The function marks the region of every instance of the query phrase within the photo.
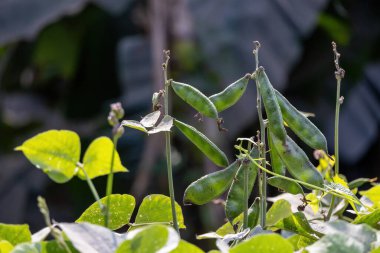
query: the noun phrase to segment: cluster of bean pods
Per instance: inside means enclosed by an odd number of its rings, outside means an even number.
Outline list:
[[[178,96],[202,115],[219,120],[219,113],[229,108],[239,101],[246,89],[250,79],[255,78],[261,95],[267,117],[267,134],[272,171],[283,177],[287,170],[293,177],[303,182],[319,187],[323,187],[323,178],[310,161],[308,157],[302,149],[288,136],[284,125],[288,126],[300,139],[313,149],[321,149],[327,152],[327,141],[319,129],[272,86],[263,67],[259,67],[253,75],[248,74],[234,82],[219,93],[208,97],[191,85],[174,81],[170,82],[172,88]],[[244,158],[240,157],[230,164],[225,154],[203,134],[193,127],[175,119],[174,125],[197,147],[213,162],[217,165],[225,168],[202,177],[188,186],[184,195],[184,203],[202,205],[207,203],[220,196],[229,189],[227,196],[225,207],[226,216],[231,223],[244,211],[244,202],[243,197],[244,187],[248,187],[248,195],[250,195],[256,180],[258,169],[255,164],[248,162],[243,162]],[[297,182],[291,182],[279,176],[268,178],[269,184],[292,194],[304,194],[302,187]],[[259,158],[259,150],[255,147],[250,152],[251,158]],[[245,175],[249,175],[246,181]]]

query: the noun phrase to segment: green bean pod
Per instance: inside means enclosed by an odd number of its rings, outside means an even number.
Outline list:
[[[249,228],[253,228],[259,223],[260,205],[260,198],[258,197],[256,197],[254,201],[248,210],[248,226]]]
[[[175,119],[174,124],[192,143],[204,154],[214,163],[219,166],[224,167],[228,166],[229,163],[227,158],[225,154],[211,141],[203,134],[193,127]]]
[[[183,100],[188,104],[198,111],[201,114],[211,118],[218,119],[218,113],[216,108],[209,98],[200,91],[194,87],[190,85],[183,83],[172,81],[171,80],[171,85],[176,94]]]
[[[211,101],[215,106],[218,112],[221,112],[225,110],[235,104],[241,97],[244,93],[246,89],[248,83],[250,79],[250,75],[248,74],[231,84],[222,91],[209,97]]]
[[[314,149],[323,149],[327,154],[327,142],[325,137],[319,129],[306,117],[291,104],[279,91],[275,90],[276,97],[282,113],[283,118],[288,125],[297,136],[305,143],[309,146]]]
[[[281,140],[285,142],[286,136],[286,132],[285,128],[283,124],[283,120],[280,108],[273,88],[267,76],[263,67],[259,67],[256,73],[256,78],[258,86],[263,102],[269,123],[269,128],[274,135]]]
[[[222,170],[211,173],[202,177],[196,181],[190,184],[185,191],[183,200],[184,204],[188,204],[192,203],[194,204],[201,205],[205,204],[218,197],[222,194],[228,189],[232,182],[240,166],[241,160],[237,160],[226,168]]]
[[[304,195],[304,192],[302,188],[298,183],[291,181],[287,180],[277,176],[272,176],[274,177],[268,178],[267,182],[272,186],[280,189],[286,192],[296,195],[296,194],[300,194]]]
[[[281,175],[285,175],[286,171],[286,167],[284,163],[281,159],[277,151],[274,147],[274,146],[270,131],[267,132],[267,133],[270,157],[271,161],[271,165],[272,171],[276,173]]]
[[[284,142],[272,134],[272,138],[274,146],[281,158],[290,174],[295,178],[304,182],[321,187],[323,187],[323,178],[319,172],[318,172],[305,153],[289,136],[286,136],[286,141]]]
[[[243,162],[238,171],[232,183],[228,193],[226,201],[225,210],[226,216],[231,223],[234,219],[236,217],[244,211],[244,201],[243,197],[244,193],[244,170],[248,170],[248,197],[251,193],[257,176],[257,166],[250,162],[247,163]],[[255,147],[251,152],[251,157],[255,159],[259,158],[259,152]]]

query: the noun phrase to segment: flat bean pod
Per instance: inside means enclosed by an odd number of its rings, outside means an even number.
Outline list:
[[[235,104],[241,97],[244,93],[246,89],[248,83],[250,79],[250,75],[248,73],[247,75],[241,78],[228,86],[222,91],[209,97],[211,101],[215,106],[218,112],[224,111],[225,110]]]
[[[187,84],[174,81],[171,81],[171,85],[176,94],[183,100],[195,109],[201,114],[211,118],[218,119],[218,113],[216,108],[209,98],[200,91],[194,87],[190,85]]]
[[[267,181],[270,185],[280,189],[286,192],[296,195],[296,194],[300,194],[304,195],[304,192],[302,188],[298,183],[294,182],[281,178],[277,176],[274,176],[270,178],[269,177]]]
[[[193,127],[178,120],[174,120],[174,124],[192,143],[215,164],[222,167],[226,167],[229,163],[227,158],[223,151],[222,151],[210,140],[202,133]]]
[[[277,151],[274,147],[274,146],[270,131],[269,130],[267,135],[268,139],[269,150],[271,161],[271,165],[272,171],[276,173],[281,175],[285,175],[286,171],[286,167],[284,163],[280,157]]]
[[[234,178],[228,193],[226,201],[225,210],[226,216],[231,223],[238,215],[244,211],[244,201],[243,197],[244,193],[244,170],[248,170],[248,197],[251,193],[257,176],[257,166],[250,162],[247,163],[243,162],[236,175]],[[251,152],[251,157],[255,159],[255,158],[259,158],[259,152],[255,147]]]
[[[269,123],[269,128],[274,135],[281,140],[285,142],[286,136],[286,131],[283,124],[283,119],[279,105],[273,88],[267,76],[263,67],[259,67],[256,73],[256,78],[258,86],[263,102]]]
[[[194,204],[201,205],[205,204],[218,197],[226,191],[229,187],[235,177],[236,173],[240,166],[240,160],[237,160],[226,168],[222,170],[211,173],[202,177],[196,181],[190,184],[185,191],[184,196],[184,204],[188,204],[192,203]]]
[[[304,182],[318,186],[323,188],[323,178],[319,172],[318,172],[305,153],[289,136],[286,136],[286,141],[284,142],[272,134],[272,138],[274,146],[276,149],[282,160],[285,164],[290,174],[295,178]]]
[[[305,143],[309,146],[314,149],[321,149],[327,152],[327,142],[325,137],[319,129],[306,117],[299,111],[279,92],[275,90],[276,97],[282,113],[283,118],[288,125],[297,136]]]

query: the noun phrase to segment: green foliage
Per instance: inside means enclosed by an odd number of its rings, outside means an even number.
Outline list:
[[[9,242],[10,244],[15,245],[25,242],[30,242],[31,240],[31,235],[28,224],[20,225],[15,225],[0,223],[0,241],[4,240]]]
[[[291,215],[292,214],[291,207],[290,203],[288,201],[284,200],[277,200],[268,211],[266,217],[267,221],[267,225],[270,226],[274,225],[279,221]]]
[[[105,197],[100,200],[103,205],[106,206],[108,197],[110,200],[111,205],[109,208],[109,215],[110,217],[108,227],[113,230],[120,228],[125,225],[129,224],[131,217],[135,207],[135,199],[133,196],[126,194],[112,194],[112,195]],[[98,203],[95,202],[83,212],[81,216],[75,222],[86,222],[98,225],[104,225],[105,223],[104,211],[100,208]]]
[[[291,243],[290,243],[279,235],[275,234],[264,234],[255,236],[248,240],[241,243],[230,250],[231,253],[245,252],[258,253],[279,253],[277,252],[286,253],[293,253],[293,247]]]

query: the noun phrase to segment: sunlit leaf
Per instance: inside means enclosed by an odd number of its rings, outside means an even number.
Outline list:
[[[266,214],[267,226],[271,226],[276,224],[280,220],[289,216],[292,215],[292,212],[290,203],[288,201],[280,199],[273,204]]]
[[[43,170],[52,180],[58,183],[63,183],[69,181],[74,176],[76,167],[80,157],[80,140],[78,135],[74,132],[66,130],[50,130],[39,134],[27,140],[20,146],[15,149],[22,151],[29,161],[39,169]]]
[[[164,117],[158,125],[152,129],[147,132],[150,134],[154,134],[160,132],[169,132],[173,125],[173,118],[171,116],[167,115],[164,116]]]
[[[151,225],[131,231],[127,233],[127,240],[120,245],[115,252],[118,253],[126,253],[124,252],[133,253],[148,253],[155,252],[160,253],[169,252],[177,247],[180,241],[180,238],[178,234],[172,227],[160,225]]]
[[[138,210],[134,224],[137,228],[140,225],[148,224],[157,222],[160,223],[168,223],[168,224],[172,222],[172,218],[171,203],[170,198],[164,195],[158,194],[153,194],[145,197],[142,202]],[[181,207],[176,202],[175,206],[179,228],[187,228],[184,224],[184,220]],[[132,227],[131,229],[136,228]]]
[[[158,110],[159,111],[155,111],[151,113],[150,113],[141,119],[140,122],[145,128],[149,128],[154,127],[158,120],[161,114],[162,113]]]
[[[132,214],[135,207],[135,199],[133,196],[126,194],[112,194],[110,197],[109,220],[108,228],[115,230],[129,223]],[[100,208],[98,202],[95,202],[83,212],[81,216],[75,222],[86,222],[94,224],[103,226],[105,223],[105,219],[103,211]],[[105,207],[107,204],[108,197],[101,198],[101,202]]]
[[[3,253],[10,253],[14,247],[13,246],[11,243],[5,240],[0,240],[0,252]]]
[[[262,234],[253,237],[245,241],[230,249],[230,253],[250,252],[251,253],[293,253],[293,248],[292,244],[288,242],[288,241],[277,234]]]
[[[56,241],[40,241],[42,242],[28,243],[23,243],[18,245],[13,249],[12,253],[67,253],[68,251]],[[70,241],[65,241],[66,244],[71,253],[80,253],[73,246]],[[3,252],[0,251],[1,253],[5,253]]]
[[[377,209],[372,212],[368,214],[362,215],[357,216],[353,222],[351,223],[356,224],[360,224],[364,223],[372,227],[379,228],[380,216],[380,209]]]
[[[364,245],[353,239],[347,234],[330,234],[332,235],[327,235],[310,246],[306,247],[308,253],[361,253],[365,253],[364,249]]]
[[[310,225],[304,214],[301,212],[297,212],[281,220],[274,225],[274,227],[285,230],[293,232],[308,238],[311,239],[319,239],[317,238],[323,235],[313,230]]]
[[[316,241],[316,239],[311,239],[307,237],[302,236],[297,234],[296,234],[287,238],[287,239],[293,246],[295,251],[297,251],[310,245]]]
[[[99,137],[92,142],[86,151],[83,160],[83,168],[91,179],[99,176],[106,175],[110,173],[110,169],[112,158],[112,154],[114,147],[113,141],[107,137]],[[120,157],[117,151],[115,151],[114,161],[113,168],[113,172],[124,172],[128,171],[121,163]],[[82,179],[86,179],[84,174],[82,170],[78,170],[78,177]]]
[[[377,184],[368,190],[364,191],[360,191],[359,194],[366,197],[372,201],[376,207],[380,207],[380,184]]]
[[[7,241],[13,245],[16,245],[20,243],[26,242],[30,242],[31,240],[31,234],[29,228],[29,226],[25,224],[23,225],[17,225],[0,223],[0,240],[4,240]]]
[[[170,253],[203,253],[205,252],[196,246],[190,243],[183,240],[180,240],[179,244],[178,245],[174,250],[170,251]]]
[[[320,200],[316,194],[312,192],[312,193],[307,194],[305,198],[306,198],[307,201],[308,199],[308,204],[311,208],[315,214],[318,213],[320,204]]]
[[[121,126],[122,126],[134,129],[141,131],[145,133],[148,133],[148,131],[140,122],[133,120],[124,120],[121,122]]]

